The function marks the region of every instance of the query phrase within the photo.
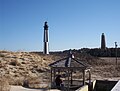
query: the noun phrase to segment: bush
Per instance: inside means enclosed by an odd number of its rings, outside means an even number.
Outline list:
[[[0,80],[0,91],[10,91],[10,86],[7,80],[6,79],[1,77]]]
[[[11,63],[10,61],[9,65],[18,66],[21,64],[16,60],[11,60]]]
[[[38,77],[32,77],[28,76],[30,77],[26,77],[23,82],[23,86],[25,87],[34,88],[40,88],[40,86],[36,86],[40,84],[40,78]]]

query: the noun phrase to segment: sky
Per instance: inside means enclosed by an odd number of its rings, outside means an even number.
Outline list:
[[[120,45],[120,0],[0,0],[0,50],[21,51],[42,51],[43,49],[43,30],[44,22],[46,21],[48,22],[49,30],[49,50],[52,51],[59,51],[71,49],[90,48],[100,48],[101,42],[101,34],[103,33],[105,34],[106,42],[106,46],[110,48],[115,46],[114,45],[115,40],[118,44],[118,48]]]

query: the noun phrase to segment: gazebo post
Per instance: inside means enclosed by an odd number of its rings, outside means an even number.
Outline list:
[[[90,91],[93,91],[93,88],[91,82],[91,72],[89,68],[89,87]]]
[[[55,67],[53,70],[53,76],[54,74],[53,78],[53,81],[55,81]]]
[[[85,70],[83,68],[83,85],[85,85]]]
[[[52,67],[51,69],[51,88],[52,86]]]
[[[69,68],[68,70],[68,91],[69,91],[69,86],[70,88],[69,84],[70,86],[69,81],[69,74],[70,76],[69,72]]]
[[[71,86],[73,82],[72,77],[72,69],[71,72]]]
[[[91,84],[91,71],[89,69],[89,84]]]

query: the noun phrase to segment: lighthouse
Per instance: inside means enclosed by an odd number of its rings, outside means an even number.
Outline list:
[[[101,38],[101,49],[105,50],[106,48],[105,37],[104,33],[102,33]]]
[[[43,54],[49,54],[49,38],[48,34],[49,36],[48,30],[48,26],[46,21],[44,24],[44,37],[43,41],[44,43]]]

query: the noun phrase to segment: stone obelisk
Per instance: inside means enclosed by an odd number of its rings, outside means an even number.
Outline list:
[[[104,33],[102,33],[101,38],[101,49],[105,50],[106,48],[105,37]]]
[[[48,26],[46,21],[44,24],[44,41],[43,39],[44,45],[43,54],[49,54],[49,43],[48,30]]]

